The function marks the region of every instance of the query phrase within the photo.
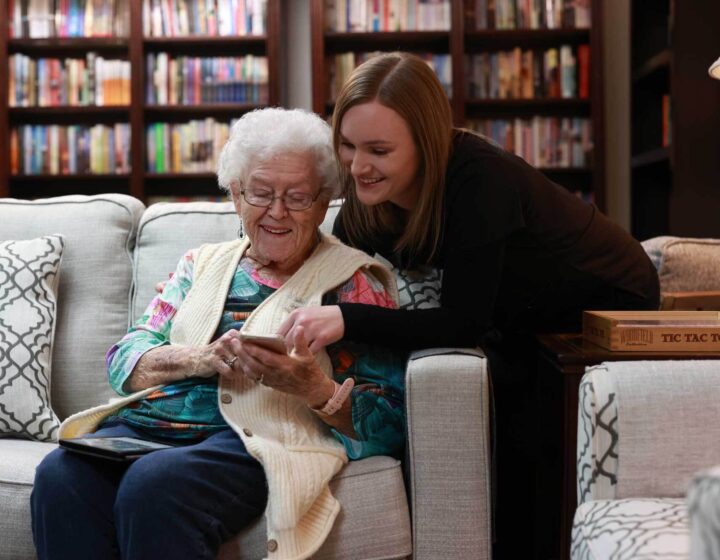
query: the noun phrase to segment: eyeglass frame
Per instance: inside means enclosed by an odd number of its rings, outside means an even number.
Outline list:
[[[319,189],[317,193],[310,200],[308,205],[301,209],[293,209],[288,206],[285,199],[287,195],[287,192],[279,196],[273,191],[272,197],[267,205],[259,205],[249,201],[246,195],[249,189],[247,188],[241,188],[239,192],[245,201],[250,205],[257,208],[271,208],[276,199],[280,199],[286,210],[294,212],[299,212],[309,210],[320,196],[323,189]]]

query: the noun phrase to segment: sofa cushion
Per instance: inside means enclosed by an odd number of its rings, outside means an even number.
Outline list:
[[[59,422],[51,407],[50,398],[50,384],[52,349],[56,320],[57,289],[63,245],[63,236],[52,235],[29,240],[0,242],[0,339],[2,343],[0,354],[0,435],[16,435],[42,441],[55,441]]]
[[[239,219],[232,203],[191,202],[187,203],[160,203],[151,205],[143,215],[138,230],[134,282],[135,288],[130,311],[131,322],[137,320],[155,295],[154,285],[158,282],[167,279],[169,273],[174,271],[179,260],[186,251],[206,243],[215,243],[236,239],[239,226]],[[327,233],[331,231],[332,224],[341,202],[333,201],[321,229]]]
[[[60,232],[65,238],[57,312],[57,324],[52,358],[53,372],[51,395],[53,409],[61,419],[72,413],[107,400],[113,394],[107,380],[104,356],[109,347],[124,335],[128,326],[128,305],[132,275],[131,253],[134,246],[136,227],[144,207],[138,199],[117,194],[91,196],[68,196],[34,201],[7,199],[0,199],[0,208],[3,218],[0,222],[0,240],[27,239]]]
[[[31,532],[29,503],[36,467],[46,455],[56,448],[57,444],[15,439],[0,439],[0,504],[2,504],[2,515],[0,515],[0,560],[32,560],[36,559]]]
[[[686,507],[683,499],[647,499],[601,500],[588,502],[580,505],[575,514],[572,531],[571,552],[571,560],[599,560],[603,559],[624,560],[632,560],[638,558],[687,558],[689,549],[689,532]]]
[[[350,462],[331,482],[330,486],[334,496],[340,501],[342,509],[330,535],[314,559],[403,558],[410,555],[412,546],[409,513],[400,464],[397,460],[386,457],[372,457],[364,460]],[[48,453],[57,447],[53,444],[10,439],[0,440],[0,501],[3,505],[3,514],[0,518],[0,533],[3,537],[3,543],[0,547],[0,560],[31,560],[35,558],[30,531],[29,499],[36,467]],[[266,532],[264,518],[258,520],[222,547],[219,557],[225,560],[234,560],[242,558],[262,558],[266,553]]]
[[[314,560],[333,560],[369,558],[405,558],[411,554],[412,544],[409,513],[400,462],[386,456],[378,456],[356,461],[352,461],[330,482],[330,489],[341,505],[341,510],[330,534],[318,552],[313,556]],[[221,548],[219,560],[236,560],[262,558],[267,555],[267,536],[264,518],[260,518]]]

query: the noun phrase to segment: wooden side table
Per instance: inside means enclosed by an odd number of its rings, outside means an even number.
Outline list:
[[[549,436],[559,444],[561,466],[559,476],[560,492],[560,558],[564,560],[569,558],[572,523],[577,503],[576,478],[576,456],[578,412],[578,392],[581,379],[586,367],[606,361],[689,359],[720,359],[720,352],[613,352],[585,341],[580,334],[547,334],[536,336],[539,344],[538,355],[538,375],[546,378],[540,380],[544,385],[556,388],[561,387],[555,398],[560,399],[555,408],[556,418],[551,420],[549,425],[556,433]],[[546,495],[553,496],[553,488]]]

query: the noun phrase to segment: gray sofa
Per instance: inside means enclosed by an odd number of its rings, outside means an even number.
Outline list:
[[[489,457],[489,400],[486,361],[481,353],[469,350],[442,349],[412,354],[407,366],[407,458],[403,464],[385,456],[349,463],[330,484],[343,507],[335,528],[315,558],[350,559],[403,558],[411,556],[416,559],[490,558]],[[231,239],[236,235],[237,217],[230,203],[157,204],[147,208],[133,197],[116,195],[72,196],[34,201],[0,199],[0,241],[26,239],[54,233],[64,234],[65,244],[60,268],[56,326],[52,354],[51,405],[60,418],[113,397],[106,379],[104,356],[110,345],[119,339],[152,298],[154,283],[166,277],[184,251],[204,243]],[[30,527],[29,500],[36,466],[56,444],[2,436],[0,440],[0,559],[19,560],[35,558]],[[220,559],[259,558],[268,556],[262,519],[222,547]],[[328,229],[338,207],[333,207],[323,227]]]

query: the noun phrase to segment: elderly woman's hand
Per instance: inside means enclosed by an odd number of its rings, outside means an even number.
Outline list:
[[[237,368],[241,369],[246,376],[254,380],[261,380],[263,384],[276,390],[292,394],[304,399],[309,406],[316,408],[323,406],[333,395],[335,388],[334,382],[323,373],[307,343],[303,327],[296,327],[291,341],[292,350],[286,354],[277,353],[247,341],[240,342],[242,349],[239,355]]]
[[[203,347],[199,347],[199,362],[196,375],[202,377],[210,377],[216,373],[228,378],[232,378],[242,372],[239,362],[242,349],[242,344],[239,339],[239,331],[234,329],[230,329],[213,342]]]

